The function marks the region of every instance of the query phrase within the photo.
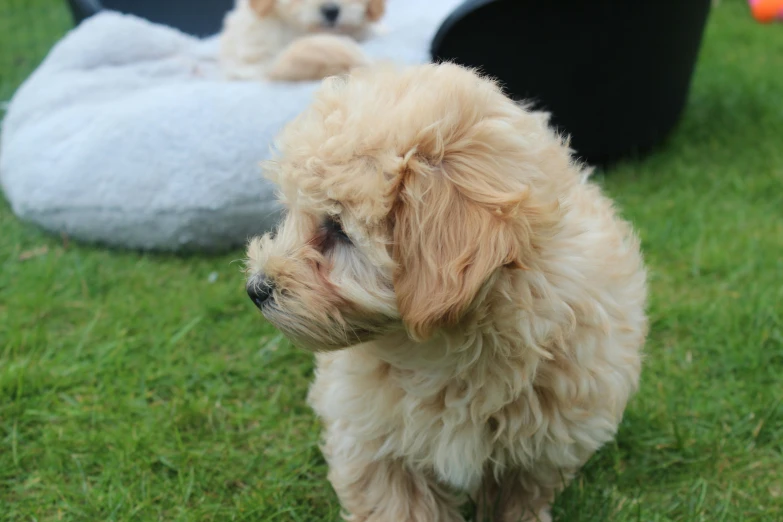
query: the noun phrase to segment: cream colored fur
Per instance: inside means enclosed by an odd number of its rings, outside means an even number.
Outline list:
[[[349,520],[368,522],[460,522],[459,505],[470,495],[476,502],[483,521],[549,520],[549,503],[598,448],[613,438],[628,400],[637,388],[646,329],[646,277],[638,242],[629,225],[618,217],[611,203],[572,160],[565,144],[548,128],[546,115],[526,110],[505,97],[495,83],[459,66],[444,64],[399,69],[378,66],[355,70],[348,79],[327,79],[310,108],[284,130],[277,145],[278,157],[267,165],[269,177],[277,183],[288,212],[277,233],[252,240],[248,249],[249,285],[271,285],[273,297],[261,307],[265,317],[300,346],[317,352],[317,372],[308,400],[325,425],[323,450],[329,464],[329,477]]]
[[[230,79],[292,81],[318,80],[331,75],[346,73],[355,67],[367,64],[367,59],[357,42],[366,38],[372,33],[372,24],[381,18],[384,12],[385,0],[237,0],[235,7],[226,17],[220,39],[220,61],[225,75]],[[334,26],[324,26],[320,8],[327,3],[340,7],[340,14]]]

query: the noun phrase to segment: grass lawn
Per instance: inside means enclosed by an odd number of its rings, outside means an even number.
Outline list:
[[[312,369],[311,357],[293,348],[260,319],[243,292],[239,250],[219,257],[187,257],[112,251],[68,242],[16,221],[5,201],[0,203],[0,520],[190,520],[337,521],[339,509],[317,447],[319,427],[303,401]],[[713,10],[687,114],[665,149],[644,161],[622,165],[596,176],[640,230],[651,274],[651,330],[641,391],[630,405],[616,441],[600,452],[556,503],[555,518],[560,521],[783,521],[783,26],[761,26],[750,20],[744,0],[721,0]],[[58,0],[0,0],[0,99],[6,99],[21,78],[68,25],[67,12]]]

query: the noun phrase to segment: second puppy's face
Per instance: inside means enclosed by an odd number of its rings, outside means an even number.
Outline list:
[[[276,233],[251,240],[248,250],[248,293],[267,319],[297,344],[316,351],[344,348],[404,329],[414,339],[425,339],[441,328],[457,328],[469,313],[480,320],[485,302],[508,300],[503,284],[509,274],[524,267],[525,261],[537,247],[537,234],[550,234],[557,208],[557,197],[536,199],[535,194],[554,194],[547,171],[569,171],[569,152],[548,129],[545,120],[518,107],[492,83],[456,65],[418,66],[401,71],[383,67],[356,71],[348,79],[326,79],[312,106],[285,128],[278,140],[278,158],[268,165],[268,176],[277,183],[288,213]]]
[[[250,0],[251,6],[260,17],[269,16],[274,14],[291,26],[305,32],[323,32],[350,33],[359,30],[381,18],[385,9],[385,0]]]

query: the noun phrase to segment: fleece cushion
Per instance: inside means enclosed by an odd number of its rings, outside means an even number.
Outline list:
[[[217,63],[218,39],[199,40],[171,28],[126,15],[106,11],[83,22],[56,45],[42,64],[18,90],[7,107],[0,138],[0,184],[16,216],[54,232],[62,232],[76,239],[122,247],[158,250],[222,250],[244,243],[248,237],[268,230],[280,217],[273,186],[262,177],[258,163],[269,156],[272,140],[284,124],[307,106],[318,82],[291,84],[260,82],[229,82],[222,79]],[[406,64],[424,63],[429,60],[429,46],[436,29],[461,0],[392,0],[380,34],[362,45],[370,57]]]

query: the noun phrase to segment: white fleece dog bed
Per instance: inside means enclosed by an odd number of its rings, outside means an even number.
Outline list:
[[[0,183],[15,213],[22,219],[81,240],[133,248],[168,250],[220,250],[243,243],[249,236],[268,230],[279,217],[272,186],[260,176],[259,162],[268,157],[271,142],[282,126],[307,105],[317,83],[289,84],[223,82],[216,63],[217,45],[215,38],[202,41],[138,18],[106,11],[84,22],[57,44],[43,63],[19,89],[7,108],[0,144]],[[462,0],[390,0],[382,34],[362,45],[371,57],[410,64],[429,61],[429,44],[439,24]]]

